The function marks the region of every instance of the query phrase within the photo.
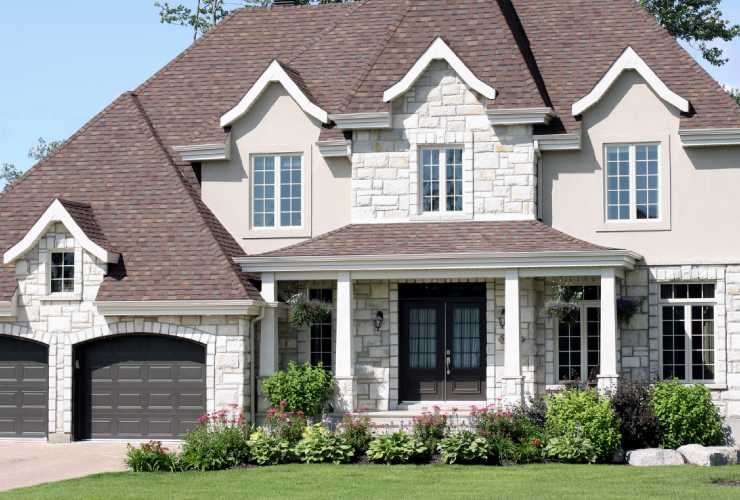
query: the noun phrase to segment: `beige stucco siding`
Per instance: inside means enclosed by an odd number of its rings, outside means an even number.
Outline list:
[[[350,223],[351,169],[349,159],[324,159],[315,144],[319,137],[321,123],[303,111],[280,84],[274,83],[269,86],[245,116],[233,125],[231,131],[231,160],[202,163],[202,195],[205,202],[248,254],[254,254],[290,245]],[[251,223],[251,204],[252,192],[251,157],[255,155],[289,153],[303,156],[302,214],[303,226],[299,228],[277,229],[253,229]]]
[[[679,111],[659,98],[636,72],[628,71],[619,78],[601,101],[583,114],[583,149],[579,152],[543,152],[543,221],[573,236],[606,246],[630,249],[644,255],[647,261],[727,259],[736,260],[740,241],[738,222],[740,218],[740,147],[683,148],[679,135]],[[636,224],[622,226],[624,230],[616,230],[603,223],[602,192],[603,145],[621,142],[659,142],[664,159],[661,163],[661,174],[666,178],[660,195],[665,198],[662,223],[641,226]]]

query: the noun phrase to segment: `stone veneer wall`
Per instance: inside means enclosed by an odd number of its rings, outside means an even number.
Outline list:
[[[111,335],[131,333],[152,333],[176,336],[193,340],[206,345],[208,412],[234,403],[248,414],[249,408],[249,323],[246,316],[178,316],[156,317],[105,317],[99,314],[93,304],[107,269],[107,264],[85,251],[62,224],[55,224],[31,251],[16,262],[19,296],[17,317],[0,317],[0,334],[27,338],[49,345],[49,433],[52,440],[67,440],[71,431],[72,405],[73,346],[81,342]],[[74,293],[62,299],[47,294],[47,264],[51,249],[65,249],[75,252],[75,280]]]
[[[360,130],[353,133],[352,219],[356,221],[366,219],[416,219],[421,218],[419,149],[425,146],[455,146],[463,149],[463,212],[424,214],[423,219],[471,219],[475,216],[490,217],[497,215],[532,216],[536,213],[536,182],[535,167],[536,163],[531,126],[492,126],[486,113],[485,99],[466,85],[445,61],[434,61],[407,93],[392,102],[392,128],[387,130]]]

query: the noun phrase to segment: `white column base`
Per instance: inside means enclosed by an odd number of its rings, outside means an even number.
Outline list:
[[[512,406],[522,403],[523,399],[523,391],[524,385],[523,380],[523,376],[504,376],[502,379],[502,401],[504,405]]]
[[[609,395],[616,390],[619,382],[619,374],[606,374],[604,375],[597,375],[597,389],[600,395]]]
[[[356,377],[335,377],[336,384],[336,388],[334,396],[334,411],[337,412],[347,413],[354,412],[357,408],[357,398]]]

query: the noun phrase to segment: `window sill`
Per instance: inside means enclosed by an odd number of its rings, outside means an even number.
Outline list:
[[[666,220],[660,220],[662,221],[646,222],[607,222],[597,221],[596,226],[596,232],[624,232],[647,231],[670,231],[671,229],[670,221]]]
[[[459,212],[456,213],[452,212],[426,212],[420,215],[410,215],[409,220],[412,221],[436,221],[440,220],[444,221],[449,220],[473,220],[475,216],[471,213]]]
[[[82,294],[66,294],[62,293],[56,294],[57,293],[40,297],[39,300],[44,301],[78,301],[82,300]]]

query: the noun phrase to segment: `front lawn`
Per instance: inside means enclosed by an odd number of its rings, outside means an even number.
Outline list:
[[[112,473],[47,484],[0,493],[0,500],[23,499],[87,500],[146,499],[249,499],[254,498],[277,499],[283,498],[368,499],[492,498],[511,499],[618,499],[633,500],[641,498],[674,500],[683,498],[740,499],[740,487],[712,485],[711,481],[740,480],[740,466],[710,467],[687,466],[642,468],[625,466],[552,464],[503,467],[481,466],[433,465],[368,466],[323,464],[319,465],[290,464],[277,466],[215,472],[155,473]]]

